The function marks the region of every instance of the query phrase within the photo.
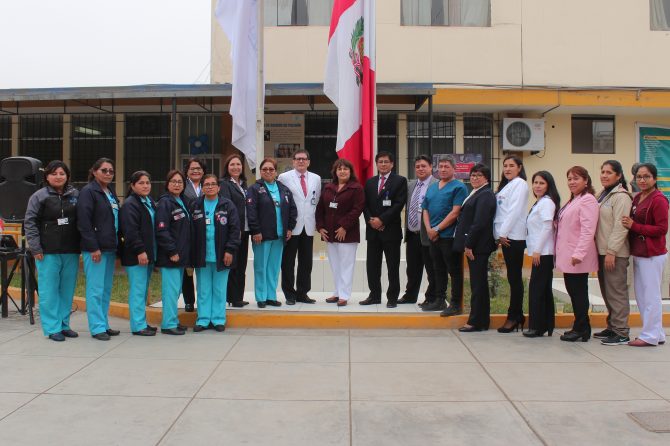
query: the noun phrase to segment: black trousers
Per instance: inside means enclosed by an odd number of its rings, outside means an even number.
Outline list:
[[[510,303],[508,309],[507,319],[513,321],[523,321],[523,300],[524,290],[522,274],[524,255],[524,250],[526,245],[525,240],[509,240],[511,246],[502,248],[504,258],[507,272],[507,277],[510,287]]]
[[[544,255],[540,257],[540,265],[532,267],[529,285],[529,328],[535,330],[552,332],[555,325],[555,308],[552,289],[552,284],[554,261],[553,255]]]
[[[195,295],[194,288],[193,275],[188,275],[186,267],[184,270],[182,286],[182,293],[184,300],[185,304],[191,304],[191,305],[195,303]],[[190,270],[193,271],[193,269]]]
[[[367,240],[367,254],[366,265],[368,285],[370,292],[369,297],[375,300],[381,300],[382,286],[381,287],[382,265],[382,256],[385,256],[389,283],[386,295],[389,302],[397,302],[400,291],[399,268],[400,264],[401,240],[396,240],[384,241],[375,236]]]
[[[281,275],[281,285],[283,293],[287,299],[303,298],[308,294],[311,289],[311,278],[313,259],[313,236],[308,236],[303,229],[301,234],[292,236],[286,243],[282,254]],[[296,253],[298,259],[297,280],[295,276],[295,265]]]
[[[490,300],[488,280],[488,259],[490,254],[481,253],[479,254],[474,254],[474,260],[468,259],[469,273],[470,277],[471,295],[470,312],[467,324],[471,326],[483,329],[488,329],[490,324]]]
[[[574,274],[568,273],[564,273],[564,280],[567,291],[571,299],[575,319],[572,330],[581,333],[591,333],[590,321],[588,314],[589,305],[588,294],[588,273],[580,273]]]
[[[405,240],[406,246],[406,268],[407,282],[405,295],[414,300],[418,299],[418,295],[420,290],[424,268],[427,274],[428,286],[425,293],[426,299],[430,301],[434,298],[435,276],[432,262],[430,258],[430,250],[429,246],[423,246],[420,238],[420,234],[407,231],[407,235]]]
[[[431,242],[430,249],[431,258],[433,263],[435,278],[435,292],[437,301],[444,301],[446,298],[446,293],[450,276],[452,282],[451,289],[451,298],[450,305],[458,308],[462,308],[463,300],[463,254],[459,252],[453,252],[453,238],[440,238],[435,242]]]
[[[227,302],[240,302],[243,300],[246,281],[246,271],[248,256],[249,232],[243,232],[242,234],[240,247],[238,251],[235,268],[229,272],[227,290]]]

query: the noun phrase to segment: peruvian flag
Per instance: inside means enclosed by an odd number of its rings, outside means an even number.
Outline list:
[[[362,183],[373,176],[374,158],[374,124],[376,87],[375,78],[375,0],[335,0],[331,19],[324,89],[324,93],[338,108],[338,127],[336,149],[339,158],[345,158],[353,163],[358,179]]]

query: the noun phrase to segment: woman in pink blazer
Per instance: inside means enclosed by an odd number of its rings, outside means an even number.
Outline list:
[[[588,289],[588,274],[598,270],[598,254],[595,241],[595,235],[598,223],[599,209],[598,203],[595,197],[591,179],[586,169],[580,166],[574,166],[568,170],[567,175],[568,187],[571,193],[571,198],[559,211],[556,241],[556,266],[564,275],[565,286],[571,299],[575,318],[572,330],[566,332],[559,338],[563,341],[574,342],[578,340],[585,342],[590,338],[591,330],[588,313],[589,308]]]

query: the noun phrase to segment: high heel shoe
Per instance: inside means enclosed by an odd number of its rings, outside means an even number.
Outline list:
[[[517,332],[521,329],[522,331],[525,324],[525,316],[522,315],[522,317],[520,321],[515,321],[511,326],[507,326],[508,323],[513,322],[509,319],[507,319],[507,320],[503,326],[496,330],[500,333],[510,333],[513,331],[517,331]]]
[[[560,341],[575,342],[577,341],[586,342],[590,339],[590,332],[586,332],[582,333],[571,330],[560,336]]]

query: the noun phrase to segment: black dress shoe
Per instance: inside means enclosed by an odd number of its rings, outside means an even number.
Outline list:
[[[119,332],[121,331],[109,328],[106,331],[106,333],[110,336],[117,336],[121,333]]]
[[[370,305],[381,304],[381,299],[374,299],[370,297],[369,297],[364,300],[359,302],[360,305]]]
[[[65,329],[67,330],[62,330],[61,333],[67,338],[76,338],[79,336],[78,333],[70,329]]]
[[[178,330],[185,331],[187,330],[187,327],[183,325],[179,324],[178,323],[177,328]]]
[[[425,300],[418,304],[421,308],[422,307],[430,303],[430,301],[426,299]]]
[[[560,341],[575,342],[577,341],[586,342],[590,339],[590,332],[586,332],[582,333],[571,330],[560,336]]]
[[[138,331],[132,332],[133,335],[140,336],[155,336],[156,334],[156,332],[147,328],[145,328],[143,329]]]
[[[62,332],[61,334],[59,331],[59,333],[55,333],[48,336],[48,338],[54,341],[59,342],[65,341],[65,337]]]
[[[417,302],[417,298],[412,298],[406,295],[405,295],[397,301],[397,304],[414,304]]]
[[[194,312],[195,310],[194,308],[194,304],[185,304],[185,312]]]
[[[197,333],[197,332],[201,332],[207,329],[208,328],[201,325],[194,325],[193,330],[193,331]]]
[[[258,308],[265,308],[266,306],[266,302],[264,301],[258,301],[257,304]]]
[[[174,335],[184,335],[185,333],[186,332],[177,328],[168,328],[166,329],[161,329],[161,333],[163,334]]]
[[[290,298],[287,297],[286,300],[286,304],[289,305],[295,305],[296,303],[296,299]]]
[[[397,302],[389,301],[388,301],[386,305],[387,308],[396,308],[397,306]]]
[[[463,326],[458,329],[459,332],[479,332],[483,331],[483,329],[478,327],[472,326]]]
[[[280,307],[282,304],[282,303],[276,300],[266,300],[266,304],[272,306],[276,307]]]
[[[92,335],[92,337],[98,340],[104,341],[108,341],[110,340],[110,336],[109,334],[105,332],[102,332],[95,335]]]
[[[152,326],[147,324],[147,327],[146,328],[150,330],[155,332],[157,331],[157,327]]]
[[[440,300],[437,300],[423,306],[422,307],[422,311],[441,311],[445,309],[445,302]]]
[[[236,308],[240,308],[245,306],[249,304],[249,302],[245,301],[236,301],[234,302],[228,302],[228,305]]]
[[[540,330],[530,329],[522,333],[524,337],[532,338],[541,337],[543,336],[546,331],[547,330]],[[548,336],[551,336],[551,333],[549,333]]]
[[[316,300],[309,297],[305,295],[305,296],[300,297],[296,298],[296,301],[299,302],[303,303],[312,304],[316,303]]]
[[[224,332],[225,330],[225,325],[221,324],[218,324],[214,326],[214,329],[218,332]]]
[[[440,315],[442,317],[446,317],[458,315],[461,315],[463,312],[462,308],[453,306],[451,306],[442,311]]]

